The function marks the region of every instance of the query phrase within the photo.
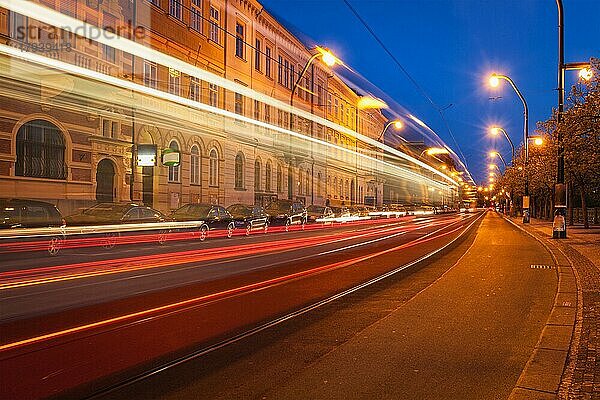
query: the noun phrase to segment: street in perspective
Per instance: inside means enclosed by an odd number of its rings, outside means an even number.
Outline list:
[[[0,400],[68,399],[261,399],[417,399],[600,400],[600,37],[598,0],[481,1],[433,0],[0,0]]]

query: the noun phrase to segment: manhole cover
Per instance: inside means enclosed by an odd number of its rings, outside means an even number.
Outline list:
[[[551,269],[554,267],[547,265],[540,265],[534,264],[529,266],[531,267],[529,268],[536,269]]]

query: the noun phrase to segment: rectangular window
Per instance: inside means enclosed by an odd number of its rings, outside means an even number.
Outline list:
[[[12,39],[24,42],[28,42],[28,18],[20,14],[10,11],[10,36]]]
[[[235,93],[235,108],[234,110],[236,114],[243,115],[244,109],[244,99],[242,95],[238,93]]]
[[[114,48],[110,46],[103,44],[102,45],[102,51],[103,59],[106,61],[114,64],[116,61],[116,52]]]
[[[339,119],[339,102],[337,98],[335,98],[334,101],[334,117],[337,119]]]
[[[154,62],[144,61],[143,68],[143,77],[144,85],[148,87],[156,89],[157,87],[157,66]]]
[[[262,58],[261,49],[261,40],[256,38],[255,43],[255,68],[257,71],[261,71],[261,56]]]
[[[181,73],[175,69],[169,68],[169,87],[168,89],[169,93],[180,96],[181,86]]]
[[[254,119],[258,121],[259,119],[260,121],[260,115],[261,105],[259,101],[258,100],[254,100]]]
[[[235,55],[240,58],[245,59],[245,30],[244,25],[240,24],[242,23],[237,22],[236,25],[236,36]]]
[[[210,32],[209,36],[210,40],[220,45],[220,14],[219,10],[211,6],[210,9]]]
[[[201,101],[201,82],[198,78],[192,77],[190,79],[190,88],[189,94],[190,99],[198,102]]]
[[[179,20],[182,20],[182,5],[181,0],[169,0],[169,14],[175,18]]]
[[[291,89],[295,83],[296,82],[295,69],[294,65],[291,65],[290,70],[290,79],[289,86],[287,86]]]
[[[209,105],[214,107],[218,107],[218,99],[219,95],[218,86],[215,84],[210,83],[212,84],[209,84]]]
[[[271,108],[269,105],[265,104],[264,114],[265,120],[265,122],[270,123],[271,112]]]
[[[289,87],[289,79],[290,81],[289,74],[289,64],[288,60],[284,60],[284,85],[285,87]]]
[[[190,10],[190,28],[198,32],[202,32],[202,5],[201,0],[192,0]]]
[[[283,61],[282,56],[278,56],[278,76],[277,80],[279,84],[283,84]]]
[[[265,61],[265,75],[270,78],[271,78],[271,48],[267,46],[265,49],[266,60]]]
[[[324,106],[323,91],[323,82],[319,80],[317,82],[317,105],[318,107],[322,107]]]

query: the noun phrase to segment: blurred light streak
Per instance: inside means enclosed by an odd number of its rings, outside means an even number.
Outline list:
[[[136,56],[153,61],[165,66],[218,85],[232,91],[273,106],[293,113],[307,119],[344,133],[370,145],[384,150],[432,172],[443,178],[451,184],[457,186],[452,178],[423,162],[378,141],[306,111],[291,106],[284,102],[257,92],[243,85],[231,81],[175,58],[130,40],[77,19],[26,0],[0,0],[0,5],[8,9],[58,28],[68,28],[72,31],[84,34],[86,38],[95,41]],[[188,100],[157,90],[149,89],[153,95],[177,102],[181,100]],[[212,112],[240,119],[240,115],[212,107],[202,105]],[[243,117],[246,121],[298,136],[292,132]],[[19,50],[3,45],[0,50],[14,57],[18,57]],[[39,62],[59,65],[65,63],[42,56],[37,56]],[[121,86],[130,81],[110,77],[115,85]],[[303,135],[299,135],[304,139],[317,142],[321,141]],[[101,76],[109,77],[89,70],[97,79]],[[421,179],[434,181],[422,175]],[[6,47],[15,51],[7,52]],[[184,103],[194,103],[192,100]],[[136,87],[141,85],[132,84]],[[191,105],[200,108],[195,104]]]
[[[109,325],[141,317],[145,319],[159,318],[167,313],[180,312],[193,308],[201,306],[206,303],[249,292],[261,290],[290,281],[324,272],[346,267],[386,254],[407,248],[446,236],[464,228],[463,224],[452,230],[433,236],[458,222],[465,221],[474,216],[469,216],[465,218],[457,218],[450,224],[439,229],[407,243],[377,252],[298,272],[267,280],[258,282],[227,290],[148,309],[66,329],[10,343],[0,345],[0,351],[6,351],[43,341],[54,339],[63,336]]]

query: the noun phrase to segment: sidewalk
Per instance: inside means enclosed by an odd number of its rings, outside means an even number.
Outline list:
[[[564,240],[552,240],[552,226],[551,222],[532,219],[529,225],[523,225],[520,219],[511,218],[517,225],[535,236],[548,246],[556,258],[562,258],[572,266],[576,277],[578,290],[577,309],[577,318],[566,367],[562,378],[558,399],[595,399],[600,398],[600,226],[587,229],[577,226],[568,228],[568,238]]]

